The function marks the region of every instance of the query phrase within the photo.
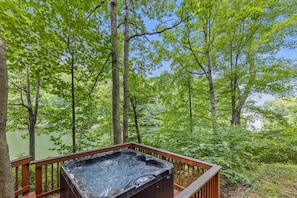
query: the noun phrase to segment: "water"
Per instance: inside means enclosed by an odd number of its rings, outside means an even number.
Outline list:
[[[127,148],[126,151],[108,155],[103,157],[102,156],[96,159],[81,161],[75,164],[74,161],[64,165],[67,173],[74,181],[83,194],[87,197],[108,197],[128,191],[129,189],[136,188],[149,182],[155,179],[156,177],[169,168],[169,167],[159,162],[137,156],[134,151],[127,152]]]
[[[29,154],[29,141],[28,136],[25,138],[21,137],[28,133],[28,131],[26,130],[17,130],[19,131],[11,132],[7,132],[6,134],[9,147],[9,152],[10,158],[11,160],[16,159],[23,156],[28,156]],[[36,145],[35,149],[36,155],[36,159],[44,159],[50,157],[54,157],[60,155],[56,150],[51,150],[56,147],[52,141],[50,139],[50,135],[42,134],[40,135],[36,135],[36,141],[35,139]],[[55,136],[59,134],[55,133],[51,133]],[[69,137],[68,140],[69,142]]]

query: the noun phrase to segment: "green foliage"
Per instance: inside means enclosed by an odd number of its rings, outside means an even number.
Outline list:
[[[131,17],[130,35],[160,30],[177,19],[184,19],[185,15],[190,16],[173,31],[166,31],[159,37],[151,39],[147,36],[131,38],[130,79],[130,98],[134,100],[142,143],[221,165],[223,184],[250,182],[243,170],[251,170],[263,163],[297,163],[297,117],[296,98],[287,99],[294,94],[296,80],[296,63],[292,60],[287,60],[275,55],[282,49],[296,49],[296,2],[291,0],[285,1],[235,1],[231,0],[217,1],[185,1],[133,1],[133,13]],[[6,0],[0,2],[0,19],[0,28],[1,34],[8,44],[8,65],[11,84],[9,97],[8,130],[23,128],[27,120],[26,111],[21,105],[25,78],[25,66],[30,65],[31,88],[38,79],[41,83],[40,112],[37,124],[37,134],[50,134],[60,154],[71,153],[72,108],[71,66],[73,60],[74,72],[76,113],[76,134],[78,151],[112,144],[111,103],[110,45],[108,4],[104,3],[94,10],[97,5],[95,1],[20,1]],[[202,68],[206,68],[207,59],[206,52],[210,54],[215,91],[218,131],[216,136],[211,132],[212,122],[208,78]],[[262,107],[256,106],[251,96],[258,93],[267,93],[284,99],[268,103]],[[130,104],[129,115],[130,141],[137,141],[133,110]],[[171,71],[149,78],[152,70],[166,64],[171,64]],[[260,119],[264,126],[258,131],[250,129],[249,118]],[[236,126],[229,126],[233,111],[238,111],[242,122]],[[118,1],[119,23],[122,19],[122,1]],[[152,27],[145,23],[144,19],[161,25]],[[119,25],[118,32],[122,33],[123,27]],[[123,39],[120,34],[119,41]]]

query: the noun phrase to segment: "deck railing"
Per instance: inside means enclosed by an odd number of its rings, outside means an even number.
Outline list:
[[[127,143],[79,153],[78,153],[52,158],[30,162],[30,158],[26,158],[22,160],[13,161],[12,163],[13,167],[20,167],[23,172],[20,178],[20,174],[14,175],[16,184],[15,193],[16,196],[28,193],[30,189],[29,183],[30,179],[29,172],[29,166],[31,166],[31,173],[35,181],[36,182],[31,182],[31,190],[35,190],[37,198],[52,196],[53,195],[59,194],[60,188],[60,167],[63,162],[71,160],[94,155],[100,153],[126,148],[130,148],[171,162],[174,166],[174,187],[179,193],[176,198],[220,198],[220,167],[216,165],[211,164],[187,157],[159,149],[135,143]],[[20,180],[22,180],[22,185],[18,184]],[[14,171],[18,173],[20,168],[19,168]]]
[[[26,157],[11,161],[12,171],[15,194],[15,197],[17,197],[21,196],[30,192],[30,179],[29,164],[31,160],[31,157]]]

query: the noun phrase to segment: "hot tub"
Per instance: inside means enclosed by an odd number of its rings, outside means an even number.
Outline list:
[[[60,174],[61,183],[60,198],[108,198],[112,197],[121,198],[127,198],[131,197],[136,198],[173,198],[173,165],[166,161],[129,149],[123,149],[96,155],[91,157],[70,161],[63,164],[61,168],[61,176]]]

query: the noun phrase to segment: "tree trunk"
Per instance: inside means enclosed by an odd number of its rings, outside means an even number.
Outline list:
[[[247,61],[249,65],[249,77],[248,82],[245,87],[242,94],[237,97],[237,105],[236,102],[236,93],[239,89],[238,85],[237,84],[237,79],[236,75],[235,78],[231,79],[231,89],[232,93],[231,102],[232,110],[231,121],[231,125],[240,125],[241,123],[241,112],[244,105],[245,104],[248,97],[252,91],[252,89],[254,85],[256,77],[256,67],[254,61],[255,61],[253,56],[249,53],[247,53]]]
[[[35,149],[36,142],[35,144],[35,128],[37,120],[38,111],[39,91],[40,82],[38,81],[37,80],[36,86],[35,105],[35,110],[33,106],[32,107],[31,95],[30,76],[29,71],[29,67],[27,64],[26,69],[26,92],[27,104],[26,106],[28,111],[29,121],[28,125],[29,137],[29,153],[32,158],[32,160],[35,160],[36,156]]]
[[[120,120],[119,101],[120,103],[119,81],[119,76],[118,55],[118,51],[117,30],[117,23],[116,4],[116,0],[110,0],[110,5],[111,25],[111,32],[112,52],[112,84],[113,82],[112,91],[112,120],[113,126],[114,144],[120,144],[121,142]]]
[[[240,125],[241,109],[242,108],[238,108],[236,104],[236,100],[237,84],[237,78],[236,76],[231,79],[231,94],[232,92],[231,101],[231,125]]]
[[[208,81],[210,102],[211,111],[212,125],[213,131],[214,143],[217,143],[218,136],[217,125],[217,119],[215,95],[215,91],[212,73],[212,63],[210,55],[209,44],[210,46],[210,40],[211,28],[207,26],[210,24],[204,24],[203,28],[204,40],[204,45],[206,49],[204,55],[206,59],[206,67],[200,62],[192,46],[190,39],[189,32],[189,28],[188,31],[188,42],[190,50],[193,55],[196,62],[199,66],[203,73],[206,77]]]
[[[72,133],[72,151],[74,154],[77,150],[76,139],[76,111],[75,94],[75,64],[74,66],[75,58],[74,53],[71,48],[71,44],[70,35],[68,35],[67,38],[67,49],[71,57],[71,61],[70,65],[71,69],[71,107],[72,119],[71,123]]]
[[[217,129],[217,121],[216,108],[215,95],[215,91],[212,74],[212,66],[209,52],[206,52],[207,65],[208,67],[207,75],[209,83],[210,100],[211,110],[212,123],[214,138],[214,142],[217,143],[217,134],[218,136]]]
[[[139,129],[138,120],[137,109],[136,102],[133,102],[135,101],[131,98],[130,100],[131,102],[134,114],[134,120],[136,131],[138,143],[141,143],[141,138]]]
[[[76,117],[75,95],[75,90],[74,73],[74,56],[75,55],[71,54],[71,85],[72,83],[71,91],[72,109],[72,152],[75,153],[77,149],[76,142]]]
[[[6,198],[13,198],[14,196],[11,168],[11,163],[9,157],[9,153],[8,146],[6,138],[6,121],[8,98],[8,80],[6,62],[6,47],[0,35],[0,94],[0,149],[0,193],[1,197]]]
[[[190,127],[190,140],[192,140],[193,134],[193,120],[192,105],[192,93],[191,82],[189,78],[188,85],[188,97],[189,107],[189,111]]]
[[[238,127],[241,123],[241,118],[240,120],[241,116],[241,109],[234,109],[232,112],[232,116],[231,125],[238,125]]]
[[[129,125],[128,127],[129,116],[128,112],[129,112],[129,68],[129,16],[130,4],[130,0],[126,0],[125,13],[125,17],[124,22],[125,26],[124,37],[124,75],[123,79],[124,79],[123,83],[124,93],[123,115],[123,142],[125,143],[129,141],[128,130]]]

